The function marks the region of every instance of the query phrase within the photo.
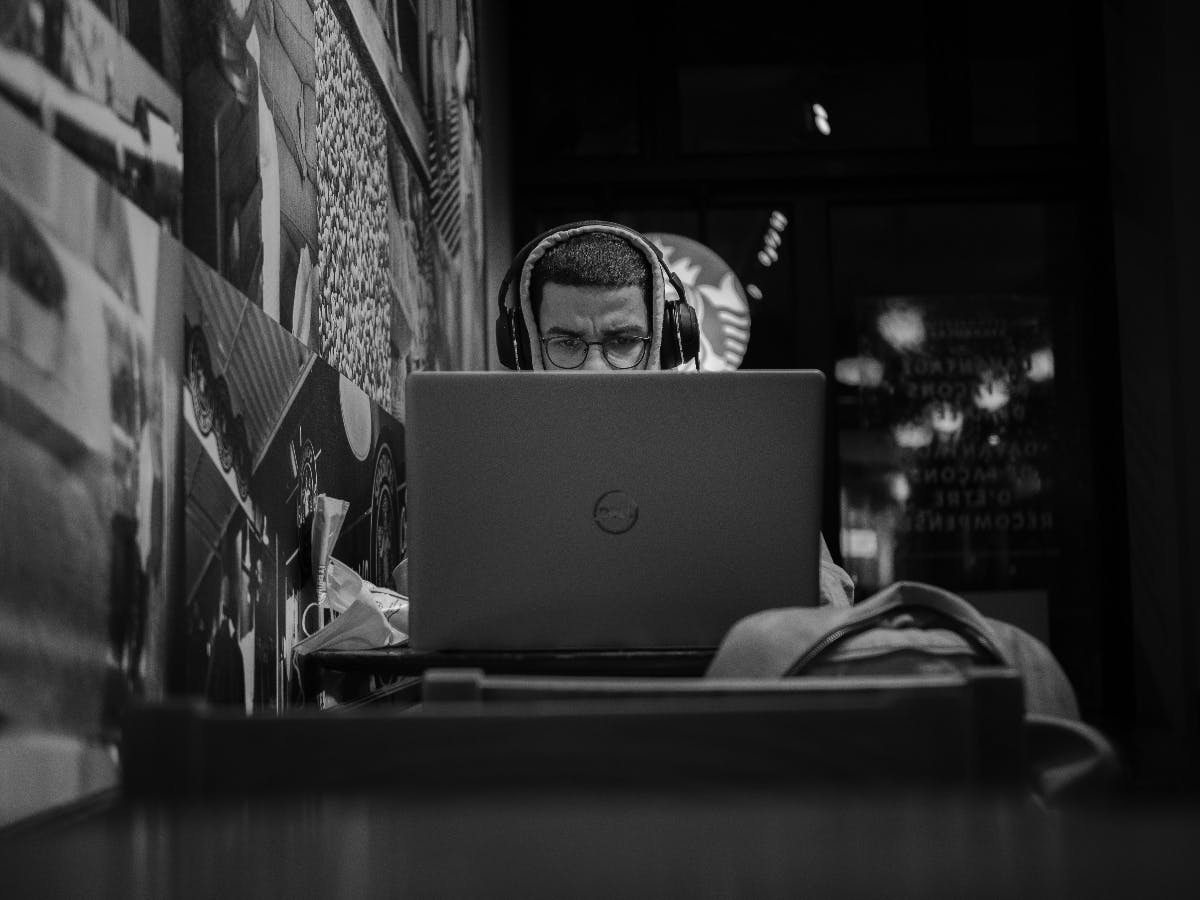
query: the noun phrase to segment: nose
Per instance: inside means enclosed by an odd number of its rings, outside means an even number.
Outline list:
[[[587,354],[583,363],[578,369],[582,371],[606,371],[610,368],[604,359],[599,345],[589,345],[587,349]]]

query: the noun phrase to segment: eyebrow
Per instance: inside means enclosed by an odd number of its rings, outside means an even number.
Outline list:
[[[645,336],[646,329],[635,323],[627,323],[603,330],[603,335],[608,336],[634,334]],[[582,333],[556,326],[547,330],[544,334],[548,336],[563,336],[580,337]]]

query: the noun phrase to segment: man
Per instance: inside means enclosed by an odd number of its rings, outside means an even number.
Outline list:
[[[518,256],[521,271],[512,273],[516,279],[520,319],[508,332],[519,345],[509,353],[525,367],[554,372],[596,372],[657,369],[689,363],[690,358],[676,329],[663,323],[675,321],[667,312],[668,284],[654,247],[638,232],[610,223],[585,223],[551,233]],[[848,574],[834,562],[822,538],[820,562],[820,603],[847,607],[853,602],[854,585]]]
[[[616,234],[589,232],[550,247],[532,269],[530,296],[544,369],[574,372],[657,367],[661,327],[661,311],[654,329],[651,325],[657,304],[651,300],[649,264],[639,250]]]

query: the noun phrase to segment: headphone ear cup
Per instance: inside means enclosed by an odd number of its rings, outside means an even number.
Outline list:
[[[678,303],[674,301],[667,301],[664,305],[663,327],[660,342],[660,369],[665,371],[678,367],[683,361],[680,357],[678,338]]]
[[[500,363],[508,369],[518,369],[518,361],[514,355],[513,338],[511,330],[511,318],[507,310],[502,308],[497,317],[495,330],[497,358]]]
[[[524,323],[524,317],[520,310],[513,311],[513,320],[515,324],[516,339],[518,355],[517,360],[517,369],[532,370],[530,338]]]
[[[696,358],[699,352],[699,331],[698,320],[694,309],[686,302],[668,301],[664,307],[663,331],[660,352],[660,369],[667,370],[675,368]]]
[[[693,307],[687,302],[678,303],[676,314],[676,323],[683,352],[683,358],[681,364],[697,359],[700,351],[700,332],[697,313]]]
[[[520,313],[503,306],[496,320],[497,360],[507,368],[518,370],[522,369],[531,370],[532,366],[530,342]]]

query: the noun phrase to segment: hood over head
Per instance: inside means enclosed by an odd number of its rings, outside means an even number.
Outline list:
[[[533,310],[530,289],[534,267],[550,248],[580,234],[599,233],[618,236],[634,247],[646,258],[649,271],[649,304],[651,339],[646,369],[660,369],[662,333],[666,298],[666,276],[658,255],[647,239],[631,228],[608,222],[584,222],[568,226],[547,235],[530,250],[523,263],[517,284],[520,311],[528,344],[526,348],[535,370],[545,370],[539,342],[540,333]]]

